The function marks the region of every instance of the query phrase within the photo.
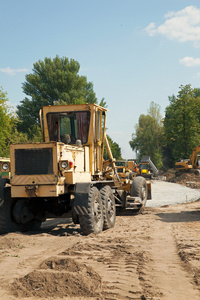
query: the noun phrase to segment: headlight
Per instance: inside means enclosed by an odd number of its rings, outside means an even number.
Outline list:
[[[61,164],[61,168],[64,169],[68,168],[68,164],[69,165],[67,161],[62,161]]]
[[[9,164],[7,163],[3,163],[2,166],[3,171],[7,171],[9,168]]]

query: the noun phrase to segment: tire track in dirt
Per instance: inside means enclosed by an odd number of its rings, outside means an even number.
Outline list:
[[[61,253],[61,255],[69,255],[69,257],[75,256],[78,261],[82,263],[91,266],[95,270],[97,270],[102,279],[102,295],[105,297],[102,299],[142,299],[143,293],[138,276],[138,265],[139,257],[141,257],[141,253],[132,253],[129,249],[133,249],[133,245],[129,243],[124,243],[120,238],[114,239],[110,239],[110,238],[106,241],[104,238],[96,243],[91,242],[83,245],[78,245],[72,250],[68,250],[65,252]]]
[[[185,217],[178,211],[169,208],[165,209],[152,209],[148,208],[142,215],[133,216],[129,214],[117,217],[116,226],[98,235],[81,236],[78,229],[69,223],[60,225],[48,233],[39,233],[35,235],[8,234],[4,240],[7,244],[6,252],[9,256],[2,256],[1,266],[4,270],[0,268],[0,277],[5,283],[0,285],[0,296],[4,295],[7,289],[7,298],[1,299],[28,299],[32,300],[39,299],[68,299],[123,300],[131,299],[144,300],[178,300],[199,299],[198,289],[191,274],[184,269],[184,265],[177,252],[190,242],[180,244],[178,251],[176,238],[181,241],[177,234],[178,230],[182,224],[183,229],[179,234],[184,233],[185,223],[172,223],[178,218],[182,222]],[[13,261],[12,267],[16,270],[12,273],[12,268],[8,269]],[[12,242],[17,237],[16,244]],[[197,234],[192,237],[197,239]],[[16,248],[17,245],[25,246]],[[189,229],[193,232],[193,226]],[[9,271],[5,273],[5,267]],[[16,253],[18,257],[13,257]],[[189,220],[193,219],[193,215]]]
[[[98,280],[93,282],[93,285],[99,286],[99,294],[103,299],[120,299],[154,299],[167,299],[174,300],[191,298],[184,298],[185,294],[182,290],[182,283],[184,282],[189,291],[188,297],[191,293],[192,286],[189,285],[187,275],[180,267],[180,260],[177,254],[175,241],[173,239],[171,226],[158,221],[152,222],[152,215],[136,216],[135,224],[139,229],[130,230],[127,226],[132,217],[120,218],[120,226],[115,231],[114,238],[112,235],[113,229],[98,236],[82,237],[80,241],[60,253],[55,253],[54,257],[49,257],[49,263],[52,267],[48,271],[41,267],[28,274],[28,277],[22,279],[23,285],[29,289],[30,281],[35,281],[34,289],[40,288],[36,293],[40,298],[49,292],[39,283],[46,281],[46,286],[51,285],[50,291],[56,296],[62,295],[66,296],[70,295],[70,289],[76,279],[72,275],[69,289],[63,289],[62,281],[58,272],[54,266],[59,260],[68,261],[71,259],[82,266],[86,266],[91,268],[91,274]],[[79,273],[84,277],[85,272],[83,267],[80,267]],[[61,269],[62,277],[67,280],[66,273]],[[76,296],[80,294],[80,290],[73,288]],[[193,292],[193,299],[196,300],[197,293]],[[101,279],[101,288],[99,285],[99,279],[97,273]],[[87,283],[82,289],[88,290]],[[21,290],[20,284],[16,290]],[[93,295],[88,293],[88,298]],[[22,295],[26,295],[26,289]],[[180,280],[176,278],[180,276]]]
[[[189,299],[198,300],[200,296],[198,291],[194,289],[194,287],[191,282],[192,278],[184,269],[183,265],[180,258],[178,254],[176,242],[173,233],[173,225],[170,223],[156,222],[156,226],[154,225],[152,229],[152,242],[148,252],[148,254],[151,258],[152,271],[152,278],[156,285],[162,292],[162,299],[177,300]]]
[[[141,299],[141,296],[143,293],[142,289],[141,289],[138,277],[137,270],[137,262],[134,266],[134,262],[129,263],[127,262],[125,257],[122,257],[111,262],[104,271],[103,274],[107,273],[107,279],[105,279],[103,288],[105,297],[105,299],[110,299],[110,296],[113,295],[113,299],[119,298],[120,299]]]
[[[75,246],[49,258],[41,263],[39,267],[36,268],[23,277],[15,280],[11,289],[14,295],[18,297],[41,297],[54,295],[58,297],[77,295],[90,297],[97,296],[101,296],[101,299],[142,299],[143,293],[139,282],[137,270],[139,253],[133,255],[128,249],[133,246],[125,243],[120,239],[112,240],[109,238],[107,242],[103,238],[94,243],[95,239],[89,239],[90,242],[83,243],[81,242],[76,243]],[[69,283],[68,287],[65,282]]]
[[[114,238],[103,236],[108,234],[106,232],[97,238],[87,237],[73,246],[59,253],[56,251],[55,255],[50,257],[24,276],[16,279],[12,285],[12,291],[16,297],[41,297],[53,295],[59,297],[65,297],[70,296],[73,290],[74,296],[86,296],[91,297],[100,295],[100,299],[145,299],[143,293],[143,289],[140,283],[138,268],[138,264],[142,263],[143,253],[134,251],[133,243],[128,240],[124,241],[124,238]],[[91,278],[88,277],[80,288],[77,282],[82,282],[86,274],[90,274]],[[92,286],[97,286],[96,291],[92,290]],[[76,276],[73,272],[72,265],[76,271]],[[41,258],[41,252],[37,260]],[[70,285],[67,287],[66,282]],[[84,270],[89,268],[89,270]],[[88,288],[89,281],[90,284]]]

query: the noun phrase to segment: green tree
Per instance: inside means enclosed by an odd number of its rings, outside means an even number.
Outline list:
[[[9,101],[7,97],[7,93],[4,91],[2,87],[0,87],[0,156],[10,157],[9,156],[10,148],[10,144],[12,143],[16,143],[27,142],[28,140],[27,135],[22,133],[17,132],[17,123],[18,121],[15,114],[12,110],[11,105],[10,107],[8,103]]]
[[[152,101],[147,115],[141,114],[138,122],[136,125],[136,132],[132,134],[132,139],[129,143],[132,149],[138,153],[138,157],[139,161],[143,156],[150,156],[152,160],[157,167],[157,168],[161,168],[163,164],[162,161],[162,156],[163,134],[163,130],[162,117],[160,111],[160,106]]]
[[[8,93],[4,92],[2,87],[0,87],[0,156],[8,156],[9,154],[8,146],[9,142],[9,140],[12,128],[11,119],[11,114],[9,110],[7,94]]]
[[[113,157],[114,158],[117,160],[121,160],[122,159],[121,156],[122,156],[121,153],[121,149],[117,143],[112,140],[110,136],[107,135],[107,137],[111,150]],[[109,159],[109,156],[106,148],[104,148],[104,152],[103,157],[105,160]]]
[[[17,113],[21,122],[17,125],[21,132],[27,132],[30,137],[36,134],[38,129],[34,126],[39,124],[39,111],[42,106],[64,104],[97,103],[97,99],[93,89],[93,85],[91,82],[87,82],[87,77],[79,75],[80,66],[78,62],[72,59],[69,59],[65,57],[61,58],[57,56],[53,59],[49,58],[45,58],[44,61],[40,60],[33,64],[33,73],[25,75],[26,80],[22,86],[23,91],[27,96],[17,107]]]
[[[169,156],[171,164],[180,159],[189,158],[191,154],[194,147],[200,144],[200,96],[199,98],[200,93],[199,89],[192,89],[190,84],[184,86],[182,85],[180,86],[180,90],[177,97],[173,96],[169,97],[170,105],[166,109],[164,121],[164,126],[166,141],[166,149]]]
[[[105,108],[109,107],[108,106],[105,100],[105,98],[102,98],[99,104],[101,106]]]

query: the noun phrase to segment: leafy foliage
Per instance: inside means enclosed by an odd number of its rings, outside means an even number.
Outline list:
[[[136,126],[136,133],[132,135],[132,140],[129,142],[132,149],[138,152],[138,157],[139,161],[143,156],[150,156],[152,160],[157,167],[158,168],[162,167],[162,150],[163,134],[163,130],[162,117],[160,111],[160,106],[152,101],[147,115],[140,115],[138,124]]]
[[[57,56],[53,59],[49,58],[45,58],[44,61],[40,60],[33,64],[33,74],[26,74],[26,80],[22,86],[23,91],[28,97],[21,101],[21,105],[17,105],[17,113],[21,122],[19,126],[20,131],[27,132],[29,136],[33,137],[33,135],[37,133],[38,129],[34,126],[39,124],[39,111],[42,106],[65,104],[97,103],[97,99],[93,89],[93,85],[91,82],[87,82],[87,77],[78,75],[80,68],[80,66],[78,62],[72,59],[70,60],[65,57],[61,58]],[[29,129],[29,132],[26,130]]]
[[[105,100],[105,98],[102,98],[99,104],[101,106],[105,108],[109,107],[108,106]]]
[[[3,89],[1,86],[0,91],[0,156],[7,156],[8,154],[8,144],[12,127],[11,122],[11,114],[9,111],[8,102],[7,93],[3,91]]]
[[[26,134],[18,132],[17,127],[17,120],[16,116],[12,110],[8,103],[7,93],[2,90],[4,89],[0,87],[0,156],[7,157],[9,157],[10,148],[10,144],[12,143],[16,143],[27,142],[28,138]]]
[[[171,163],[181,159],[189,158],[191,154],[194,147],[200,144],[200,93],[199,89],[192,89],[190,85],[187,85],[179,87],[181,88],[177,97],[173,96],[169,97],[170,105],[166,108],[166,112],[165,116],[164,123],[166,142],[166,148],[168,155],[171,159]]]
[[[80,67],[79,63],[73,59],[69,60],[67,57],[59,58],[57,55],[54,59],[46,58],[42,61],[40,60],[34,64],[33,73],[26,75],[26,79],[22,87],[24,92],[27,96],[17,107],[18,119],[8,104],[7,94],[0,86],[0,156],[9,156],[9,149],[10,143],[31,142],[41,142],[41,135],[38,116],[41,106],[54,105],[92,103],[97,103],[97,99],[91,82],[87,82],[87,78],[78,74]],[[200,144],[200,89],[196,88],[192,89],[190,84],[181,87],[176,98],[173,94],[169,99],[170,104],[166,108],[164,120],[163,122],[159,105],[151,101],[150,107],[146,114],[141,114],[136,125],[136,131],[132,136],[130,143],[131,148],[137,152],[139,160],[143,156],[150,156],[155,165],[160,168],[163,164],[173,166],[175,161],[185,158],[189,158],[194,147]],[[118,160],[122,159],[120,146],[108,136],[108,139],[114,158]],[[108,107],[106,101],[103,97],[99,104],[104,107]],[[108,153],[104,149],[104,159],[108,159]]]
[[[117,143],[112,140],[110,136],[107,135],[107,137],[111,150],[113,157],[114,158],[117,160],[121,160],[121,149]],[[104,152],[103,157],[105,160],[109,159],[109,157],[106,149],[104,147]]]

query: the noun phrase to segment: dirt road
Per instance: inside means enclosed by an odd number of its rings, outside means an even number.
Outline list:
[[[58,223],[47,222],[39,232],[22,234],[18,233],[10,233],[6,235],[0,236],[0,299],[4,300],[23,299],[29,300],[42,299],[87,299],[151,299],[155,300],[162,299],[179,300],[200,299],[200,202],[172,206],[147,208],[143,214],[134,216],[130,213],[117,216],[116,225],[113,229],[105,231],[98,235],[82,236],[78,225],[74,225],[70,219],[62,220]]]

